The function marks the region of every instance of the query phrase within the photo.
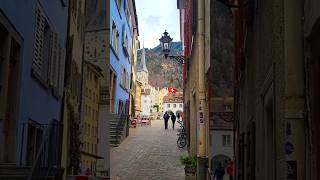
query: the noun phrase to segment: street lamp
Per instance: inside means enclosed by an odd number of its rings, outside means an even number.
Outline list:
[[[164,32],[162,37],[158,40],[160,41],[163,52],[166,59],[169,57],[170,59],[174,59],[179,62],[179,63],[184,64],[184,56],[177,56],[169,55],[171,46],[171,41],[172,43],[173,38],[171,38],[169,34],[165,29],[165,32]]]

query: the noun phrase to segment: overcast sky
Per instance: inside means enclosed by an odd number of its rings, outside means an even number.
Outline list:
[[[179,12],[177,8],[177,0],[136,0],[136,7],[138,16],[139,30],[139,39],[141,43],[141,49],[144,41],[144,47],[149,48],[153,48],[160,44],[159,39],[165,30],[169,31],[169,35],[173,38],[173,41],[180,41],[180,31]]]

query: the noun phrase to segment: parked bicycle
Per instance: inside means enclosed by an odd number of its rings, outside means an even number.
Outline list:
[[[187,144],[186,139],[186,134],[184,125],[183,121],[177,121],[180,125],[180,129],[178,129],[179,134],[178,132],[177,136],[178,136],[177,142],[177,146],[180,148],[184,148],[186,145]]]

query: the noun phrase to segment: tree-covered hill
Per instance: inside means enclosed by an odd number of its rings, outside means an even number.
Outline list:
[[[165,59],[162,50],[161,46],[160,45],[156,47],[151,49],[145,49],[146,51],[146,62],[149,73],[149,84],[155,87],[174,87],[178,89],[178,90],[182,90],[182,65],[175,61],[176,60],[169,59]],[[182,43],[180,42],[172,42],[171,47],[171,53],[169,54],[176,55],[181,54],[182,50]],[[138,51],[138,65],[140,62],[141,51]]]

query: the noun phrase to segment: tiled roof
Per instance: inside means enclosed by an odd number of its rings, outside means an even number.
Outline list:
[[[183,102],[183,92],[178,92],[174,93],[169,93],[165,96],[163,98],[163,103],[179,103]]]
[[[209,113],[210,121],[213,123],[211,124],[210,125],[210,129],[213,130],[233,130],[233,122],[234,117],[233,110],[233,98],[231,97],[216,97],[210,99],[210,115]],[[231,109],[229,110],[226,109],[226,106],[231,106]]]

